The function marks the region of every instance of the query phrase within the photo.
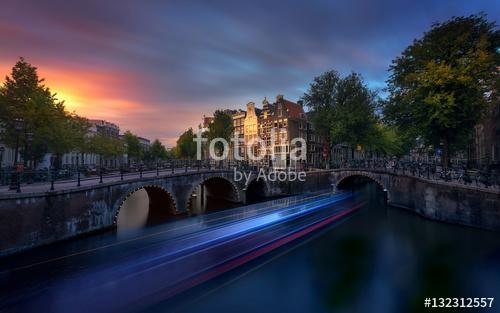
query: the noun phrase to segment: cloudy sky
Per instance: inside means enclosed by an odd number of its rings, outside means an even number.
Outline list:
[[[273,99],[278,92],[295,101],[303,94],[313,77],[329,69],[336,69],[344,74],[354,71],[361,73],[370,87],[383,89],[390,61],[434,22],[446,20],[452,16],[486,12],[490,20],[498,21],[500,17],[500,2],[492,0],[406,1],[401,0],[371,1],[352,0],[342,1],[202,1],[99,1],[0,0],[0,76],[6,76],[20,55],[36,66],[49,87],[65,100],[68,108],[90,118],[102,118],[119,124],[123,131],[129,129],[138,134],[152,139],[159,138],[170,146],[185,128],[198,125],[203,114],[209,114],[217,108],[243,108],[249,100],[260,104],[264,96]]]

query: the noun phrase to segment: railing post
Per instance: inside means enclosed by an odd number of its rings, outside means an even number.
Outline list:
[[[77,187],[80,187],[81,185],[81,180],[79,167],[77,167]]]
[[[157,161],[156,166],[156,175],[158,178],[159,174],[159,165]]]
[[[103,174],[102,167],[99,168],[99,173],[100,179],[99,183],[103,183]]]
[[[174,171],[174,167],[175,169],[174,162],[173,160],[171,163],[171,172],[173,175]]]
[[[51,170],[51,176],[50,174],[51,178],[51,186],[50,190],[53,191],[54,189],[54,169]]]
[[[17,173],[17,180],[16,193],[21,193],[20,181],[21,179],[21,173],[19,170]]]

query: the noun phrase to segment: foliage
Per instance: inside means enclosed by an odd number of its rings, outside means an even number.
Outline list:
[[[216,110],[214,113],[214,117],[213,122],[208,125],[208,131],[206,135],[210,144],[211,139],[212,140],[216,138],[223,138],[229,143],[234,129],[233,125],[233,121],[231,116],[222,110]],[[222,142],[218,141],[215,145],[215,149],[222,155],[224,152],[224,147]]]
[[[125,152],[125,148],[123,142],[119,138],[113,137],[101,132],[97,133],[89,138],[89,152],[96,154],[100,156],[102,162],[102,158],[108,158],[117,156],[121,155]]]
[[[336,107],[336,100],[337,88],[340,78],[338,72],[332,70],[322,74],[322,75],[315,77],[313,82],[310,85],[308,92],[303,95],[304,104],[311,109],[311,120],[318,135],[322,136],[324,138],[330,138],[330,129],[333,122],[333,114]]]
[[[373,145],[373,135],[377,132],[376,125],[375,108],[376,104],[375,99],[375,94],[368,89],[364,84],[360,75],[353,73],[338,81],[336,88],[336,106],[334,107],[330,129],[331,138],[337,143],[346,143],[352,146],[360,145],[364,147]]]
[[[30,160],[38,161],[48,152],[53,152],[57,157],[69,151],[83,149],[88,125],[86,120],[66,111],[63,103],[56,98],[56,94],[52,94],[50,90],[42,84],[44,80],[38,77],[37,68],[20,58],[13,68],[10,76],[6,76],[5,83],[0,88],[0,126],[3,130],[0,139],[11,148],[15,148],[18,142],[21,154],[25,161]],[[21,130],[16,130],[14,121],[22,119]]]
[[[473,129],[480,119],[487,105],[488,97],[494,89],[493,85],[498,76],[499,55],[497,50],[500,45],[500,33],[495,24],[487,21],[483,15],[472,15],[467,17],[455,17],[445,22],[432,25],[430,30],[403,51],[402,55],[393,60],[390,70],[392,72],[388,83],[389,99],[383,109],[385,120],[396,126],[406,134],[415,138],[419,136],[428,144],[443,147],[443,163],[447,165],[450,154],[459,149],[463,148]]]
[[[129,159],[133,159],[137,161],[142,160],[142,159],[144,155],[143,149],[141,144],[139,138],[128,130],[123,134],[123,142],[125,146],[125,150]]]
[[[155,139],[151,145],[150,149],[149,150],[149,154],[151,159],[156,161],[161,160],[167,159],[167,151],[164,145],[157,139]]]
[[[192,128],[190,128],[182,134],[178,139],[176,143],[176,148],[175,146],[174,151],[176,158],[181,158],[192,159],[196,157],[196,150],[197,148],[196,143],[194,140],[195,136]]]
[[[371,143],[370,150],[378,154],[385,155],[396,156],[400,156],[410,149],[405,145],[405,140],[401,137],[396,128],[380,123],[376,123],[376,130],[373,134],[371,139]]]
[[[381,141],[385,138],[390,140],[390,136],[380,136],[380,132],[384,129],[379,123],[375,111],[377,104],[376,94],[367,87],[358,73],[352,73],[342,79],[336,71],[329,71],[315,78],[308,91],[303,97],[304,102],[311,111],[312,122],[318,134],[329,139],[329,144],[347,144],[353,147],[359,146],[375,151],[395,152],[399,149],[388,149],[389,144]]]

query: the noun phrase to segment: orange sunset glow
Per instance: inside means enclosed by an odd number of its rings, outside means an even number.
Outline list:
[[[130,130],[139,134],[146,133],[152,130],[159,134],[156,138],[170,146],[175,144],[177,136],[162,136],[162,130],[165,124],[160,121],[172,119],[171,123],[165,123],[174,129],[177,122],[179,132],[188,127],[195,126],[194,122],[200,117],[196,110],[187,115],[193,117],[185,123],[180,123],[178,112],[173,112],[146,103],[140,100],[134,99],[131,89],[135,78],[132,73],[105,71],[80,68],[60,68],[36,63],[39,75],[44,79],[44,84],[52,90],[57,96],[58,100],[64,101],[67,110],[90,119],[103,119],[119,124],[122,131]],[[12,65],[5,63],[0,64],[0,70],[2,74],[2,84],[6,75],[10,75],[11,69],[16,60],[13,60]],[[156,127],[152,126],[147,120],[151,121]],[[133,115],[137,119],[131,119]]]

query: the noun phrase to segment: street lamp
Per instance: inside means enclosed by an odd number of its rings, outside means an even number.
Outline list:
[[[31,132],[27,132],[26,135],[26,149],[25,153],[26,163],[28,166],[29,159],[28,159],[30,146],[33,141],[33,136],[35,135]],[[29,183],[32,183],[32,177],[28,172],[29,179]]]
[[[20,168],[17,163],[18,163],[19,143],[19,137],[24,125],[24,120],[21,118],[17,118],[15,119],[14,120],[14,128],[16,132],[16,142],[14,160],[14,164],[15,170],[12,174],[11,179],[11,183],[9,187],[10,191],[16,189],[18,193],[19,191],[20,193],[19,178],[19,172]]]

